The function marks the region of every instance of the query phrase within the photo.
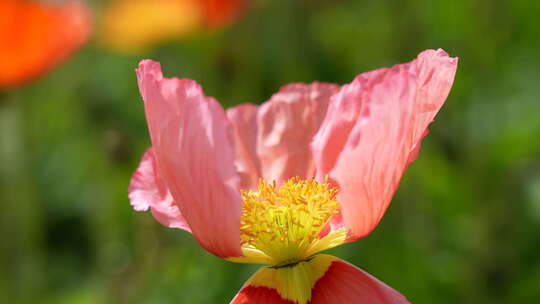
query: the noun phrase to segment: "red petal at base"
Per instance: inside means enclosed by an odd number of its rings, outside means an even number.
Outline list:
[[[255,304],[253,303],[262,304],[294,304],[295,302],[288,300],[282,298],[276,290],[267,287],[257,286],[245,286],[241,291],[230,304]]]
[[[315,256],[310,260],[297,263],[293,265],[276,268],[272,267],[263,267],[251,277],[230,304],[355,304],[405,304],[409,303],[406,298],[396,291],[360,269],[335,257],[323,254]]]
[[[344,261],[337,259],[331,265],[323,277],[317,282],[312,291],[312,295],[311,304],[344,304],[351,303],[388,304],[404,304],[409,303],[405,297],[398,292],[362,270]]]

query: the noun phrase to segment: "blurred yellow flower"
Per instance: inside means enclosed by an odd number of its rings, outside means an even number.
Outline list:
[[[246,0],[115,0],[111,0],[105,8],[102,21],[100,43],[106,47],[119,51],[129,53],[136,53],[153,47],[165,41],[188,36],[193,34],[206,27],[220,27],[233,21],[245,6]]]

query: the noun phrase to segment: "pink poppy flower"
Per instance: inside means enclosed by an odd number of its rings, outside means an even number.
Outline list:
[[[427,128],[444,102],[452,86],[457,64],[457,58],[451,58],[442,50],[426,50],[412,62],[359,75],[349,84],[343,86],[321,83],[287,85],[262,105],[243,104],[225,111],[215,99],[205,96],[200,86],[192,80],[163,77],[159,63],[145,60],[140,63],[137,73],[140,91],[143,98],[152,144],[132,178],[129,190],[130,202],[137,211],[150,209],[160,224],[189,231],[203,248],[217,256],[235,262],[266,264],[248,280],[231,303],[313,303],[409,303],[404,296],[353,265],[334,257],[319,252],[366,236],[376,227],[388,206],[406,168],[417,157],[422,139],[427,133]]]

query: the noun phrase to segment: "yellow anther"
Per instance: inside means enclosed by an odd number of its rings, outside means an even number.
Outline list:
[[[327,247],[319,245],[321,231],[328,223],[333,216],[339,213],[340,207],[336,199],[337,189],[326,183],[318,183],[315,179],[303,180],[299,178],[291,178],[280,186],[260,180],[258,191],[242,191],[243,205],[243,213],[241,219],[241,235],[244,249],[258,251],[269,257],[275,265],[283,265],[304,260],[314,253],[312,248]]]

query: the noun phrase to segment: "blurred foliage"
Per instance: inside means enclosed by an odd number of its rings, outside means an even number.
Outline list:
[[[149,141],[142,105],[133,71],[142,57],[161,61],[166,74],[196,79],[210,96],[214,96],[226,106],[244,102],[263,102],[286,83],[320,81],[347,83],[361,72],[413,59],[421,50],[440,47],[460,59],[457,77],[449,99],[432,126],[419,159],[410,167],[390,208],[379,227],[366,239],[331,250],[332,254],[352,262],[406,295],[414,303],[538,303],[540,296],[540,76],[540,27],[538,22],[539,2],[522,0],[508,1],[464,0],[445,1],[263,0],[254,2],[248,14],[232,27],[166,45],[142,56],[113,54],[91,43],[55,72],[31,85],[1,94],[0,110],[0,303],[227,303],[257,266],[235,264],[220,260],[202,250],[188,233],[160,226],[148,213],[134,213],[127,199],[127,183]],[[102,2],[91,2],[98,19]]]

